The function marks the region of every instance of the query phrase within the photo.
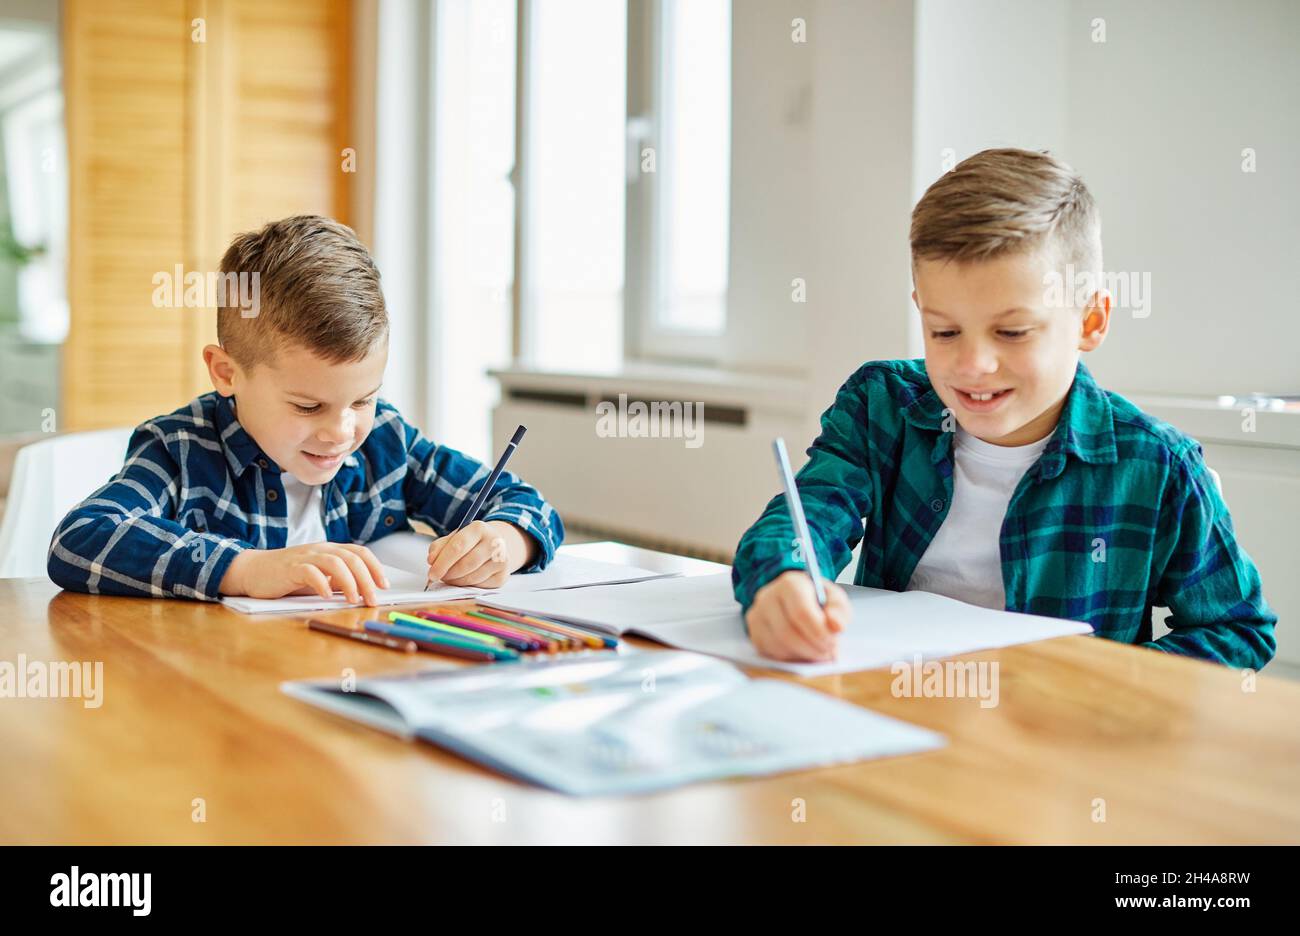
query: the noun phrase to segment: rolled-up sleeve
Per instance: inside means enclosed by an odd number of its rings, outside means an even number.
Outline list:
[[[1171,609],[1167,622],[1171,633],[1145,645],[1160,650],[1244,668],[1260,669],[1274,656],[1276,645],[1274,630],[1277,618],[1263,597],[1261,580],[1254,563],[1237,542],[1230,514],[1204,462],[1199,445],[1193,444],[1176,458],[1160,516],[1155,555],[1158,571],[1155,605]]]
[[[870,515],[871,503],[866,444],[867,406],[866,389],[856,374],[839,391],[834,404],[821,416],[821,432],[808,450],[809,460],[794,478],[817,554],[814,558],[823,576],[832,580],[848,565],[853,550],[864,535],[863,517]],[[779,494],[768,503],[764,511],[739,542],[733,564],[734,595],[746,613],[759,589],[786,570],[807,568],[806,559],[799,553],[794,528],[784,494]]]
[[[407,470],[403,490],[408,515],[429,524],[440,536],[454,531],[491,471],[489,466],[454,449],[436,444],[403,421],[407,450]],[[558,513],[539,491],[512,473],[504,470],[493,486],[480,517],[484,521],[500,520],[512,523],[532,538],[539,545],[533,561],[518,571],[523,572],[541,571],[551,562],[564,537],[564,526]]]

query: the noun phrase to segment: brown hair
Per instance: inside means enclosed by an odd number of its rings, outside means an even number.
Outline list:
[[[218,342],[241,366],[249,370],[270,359],[285,345],[298,344],[334,363],[362,360],[388,333],[388,320],[378,271],[367,250],[349,227],[322,216],[298,215],[269,223],[259,230],[237,235],[221,260],[222,282],[228,284],[219,294],[217,326]],[[257,277],[256,301],[249,315],[247,289],[242,297],[235,292],[231,277],[245,274]]]
[[[1100,273],[1102,261],[1099,210],[1082,180],[1069,165],[1048,153],[1009,148],[983,150],[959,163],[930,186],[913,210],[910,235],[912,259],[976,261],[1046,248],[1056,250],[1055,265],[1071,263],[1082,272]]]

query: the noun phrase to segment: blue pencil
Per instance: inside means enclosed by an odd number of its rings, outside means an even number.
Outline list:
[[[828,599],[821,579],[818,560],[788,457],[783,438],[779,437],[774,441],[773,446],[786,495],[787,502],[804,558],[805,568],[812,582],[819,606],[825,607]]]

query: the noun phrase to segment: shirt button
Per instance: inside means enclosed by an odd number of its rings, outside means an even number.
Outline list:
[[[266,493],[267,499],[270,501],[276,501],[278,498],[278,492],[274,490],[268,490]]]
[[[937,513],[943,510],[944,502],[942,499],[936,498],[930,502],[930,506],[933,512]]]
[[[390,527],[394,525],[395,519],[391,515],[384,518],[384,525]]]
[[[261,458],[256,462],[261,468],[265,469],[269,468],[269,463],[265,458]]]

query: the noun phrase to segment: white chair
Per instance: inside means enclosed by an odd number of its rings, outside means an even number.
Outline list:
[[[109,480],[124,465],[131,428],[114,428],[87,432],[66,434],[31,443],[18,450],[0,532],[0,577],[46,577],[47,553],[55,528],[71,508]]]

